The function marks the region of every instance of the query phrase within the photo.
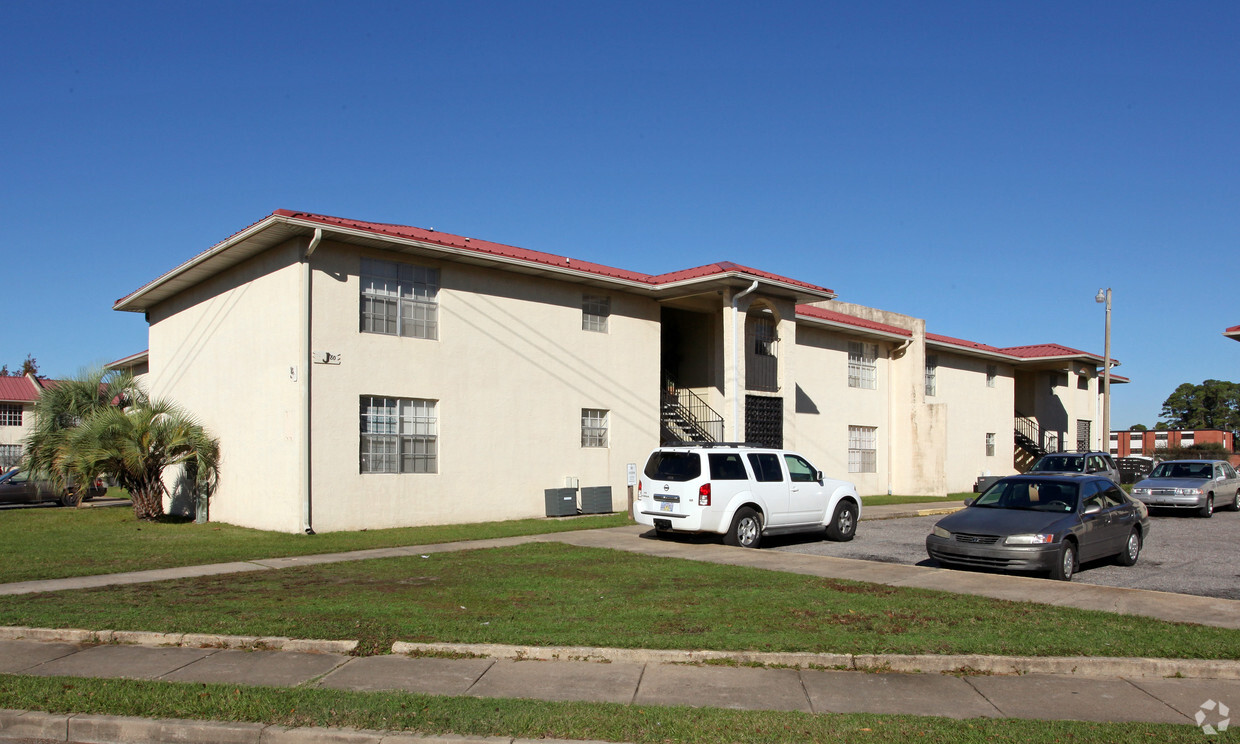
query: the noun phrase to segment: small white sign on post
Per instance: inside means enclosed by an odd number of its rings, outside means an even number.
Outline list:
[[[634,463],[629,463],[626,465],[627,475],[627,485],[631,487],[637,485],[637,465]]]

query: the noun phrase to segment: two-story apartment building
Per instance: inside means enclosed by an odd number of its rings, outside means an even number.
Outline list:
[[[0,474],[19,464],[23,450],[23,440],[30,430],[34,405],[45,385],[54,384],[54,381],[41,380],[33,375],[22,376],[0,376]]]
[[[117,301],[117,310],[145,313],[149,326],[149,350],[137,356],[151,394],[170,396],[193,411],[222,442],[223,473],[211,507],[211,519],[282,531],[354,529],[541,516],[545,489],[572,484],[613,487],[614,505],[624,509],[627,464],[641,465],[650,449],[669,439],[753,441],[799,449],[830,475],[854,480],[862,491],[939,494],[968,490],[978,474],[1014,472],[1016,452],[1098,447],[1098,355],[1054,345],[999,348],[926,332],[925,320],[841,302],[830,288],[726,262],[656,276],[432,230],[279,210]]]

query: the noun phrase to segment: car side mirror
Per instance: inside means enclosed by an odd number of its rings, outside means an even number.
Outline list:
[[[817,470],[815,473],[815,479],[820,485],[824,482],[825,478],[823,471]]]
[[[1101,505],[1095,503],[1091,503],[1084,508],[1083,515],[1090,515],[1100,513],[1102,509]]]
[[[974,503],[976,499],[972,498],[967,498],[963,500],[963,502],[966,507],[970,506]]]

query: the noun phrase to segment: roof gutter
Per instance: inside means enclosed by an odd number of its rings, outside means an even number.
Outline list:
[[[739,300],[755,291],[759,285],[759,281],[755,279],[748,288],[737,294],[733,295],[731,302],[733,329],[732,328],[733,356],[733,371],[735,376],[733,390],[733,441],[740,441],[740,407],[741,377],[739,366],[740,360],[739,333],[738,328],[740,324],[737,317],[739,304]]]
[[[300,387],[302,402],[302,447],[300,455],[302,470],[302,528],[305,534],[313,536],[311,487],[312,483],[311,371],[313,362],[312,355],[312,272],[310,259],[323,237],[323,229],[317,226],[301,261],[303,285],[302,300],[302,373],[300,377]]]

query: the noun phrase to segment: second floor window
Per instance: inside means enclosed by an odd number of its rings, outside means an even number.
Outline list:
[[[363,258],[361,269],[361,331],[365,332],[436,340],[438,336],[438,303],[439,273],[438,269],[375,259]]]
[[[848,377],[849,387],[869,389],[876,389],[877,368],[876,363],[878,351],[877,344],[871,344],[859,342],[849,342]]]
[[[925,367],[925,396],[935,396],[937,393],[937,375],[938,359],[937,355],[927,355]]]
[[[0,426],[22,426],[22,408],[21,404],[3,403],[0,406]]]
[[[606,296],[584,294],[582,300],[582,330],[604,333],[608,333],[608,321],[610,313],[610,298]]]

